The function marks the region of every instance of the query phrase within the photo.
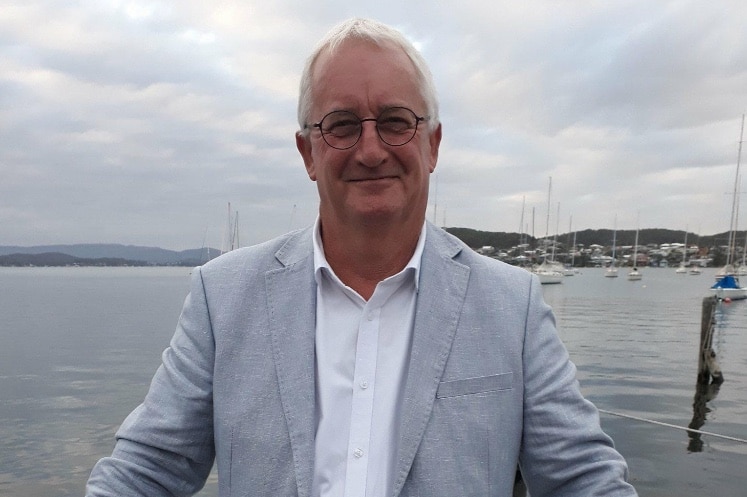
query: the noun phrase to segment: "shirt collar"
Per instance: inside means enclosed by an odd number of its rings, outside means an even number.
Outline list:
[[[318,286],[321,282],[321,275],[323,269],[329,273],[334,276],[334,272],[329,265],[324,253],[321,235],[321,224],[320,217],[317,215],[313,230],[313,247],[314,259],[315,279]],[[419,289],[419,275],[426,234],[426,223],[424,221],[415,250],[411,258],[401,273],[409,270],[414,275],[415,289]]]

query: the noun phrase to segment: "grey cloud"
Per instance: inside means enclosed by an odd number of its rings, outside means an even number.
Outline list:
[[[733,182],[739,119],[747,104],[747,41],[742,19],[747,8],[732,0],[718,8],[695,2],[540,2],[532,6],[510,3],[461,2],[459,7],[440,3],[427,8],[387,1],[364,7],[338,4],[223,2],[218,6],[193,1],[157,4],[65,4],[18,0],[0,22],[0,200],[0,244],[72,243],[97,241],[160,245],[181,250],[209,240],[219,244],[228,200],[241,212],[244,242],[253,243],[314,220],[316,212],[315,186],[306,176],[293,140],[298,77],[308,50],[328,28],[351,14],[371,16],[399,26],[419,43],[431,65],[440,93],[445,136],[437,169],[439,222],[482,229],[517,230],[523,198],[539,219],[546,210],[547,177],[553,175],[555,201],[561,202],[561,228],[573,212],[577,228],[609,228],[616,210],[622,223],[634,223],[636,209],[641,211],[642,227],[683,227],[687,219],[706,234],[724,230],[728,209],[723,198]]]

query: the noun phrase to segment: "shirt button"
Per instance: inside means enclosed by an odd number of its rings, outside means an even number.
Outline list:
[[[354,450],[353,454],[355,458],[361,458],[363,455],[364,454],[362,449],[358,448]]]
[[[369,312],[367,316],[367,319],[368,321],[372,321],[374,318],[374,314],[373,312]]]
[[[369,386],[367,381],[364,380],[360,382],[360,388],[365,390],[365,389],[369,388],[367,387]]]

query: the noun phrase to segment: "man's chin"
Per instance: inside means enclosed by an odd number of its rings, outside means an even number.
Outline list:
[[[353,210],[354,216],[360,224],[367,226],[391,226],[404,223],[408,216],[406,211],[400,208],[396,208],[391,205],[382,205],[380,206],[367,206],[364,208],[359,207]]]

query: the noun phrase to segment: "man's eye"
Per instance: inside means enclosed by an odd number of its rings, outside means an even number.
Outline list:
[[[325,129],[325,133],[333,134],[337,136],[342,136],[356,133],[359,126],[358,122],[354,120],[349,119],[345,120],[334,121],[328,124]]]
[[[379,129],[390,132],[403,132],[408,130],[412,128],[412,125],[409,120],[396,116],[390,116],[383,119],[378,122]]]

